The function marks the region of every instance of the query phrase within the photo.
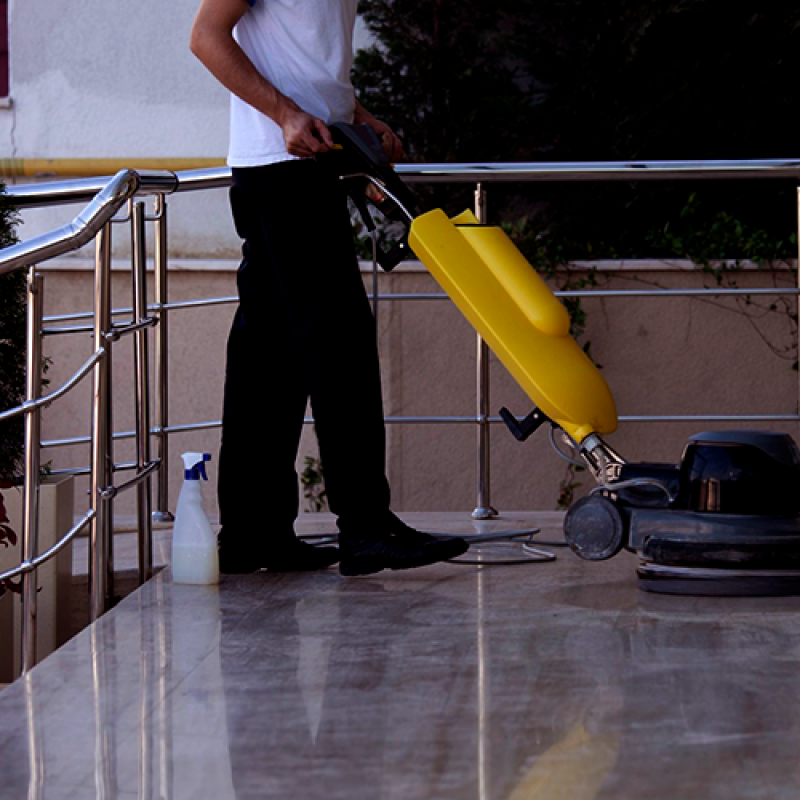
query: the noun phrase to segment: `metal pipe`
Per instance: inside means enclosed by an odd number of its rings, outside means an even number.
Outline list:
[[[788,159],[737,161],[726,160],[708,161],[688,161],[529,163],[511,162],[506,163],[398,164],[395,171],[410,182],[438,183],[445,182],[462,182],[466,183],[548,181],[566,182],[575,181],[622,181],[700,179],[717,179],[800,178],[800,160]]]
[[[649,422],[659,423],[664,422],[763,422],[786,421],[800,421],[800,414],[744,414],[742,415],[619,415],[619,421],[632,423]]]
[[[188,192],[230,187],[232,179],[230,167],[204,169],[176,173],[177,181],[176,193]]]
[[[86,207],[67,225],[11,246],[0,251],[0,275],[25,267],[48,260],[84,246],[92,240],[128,198],[133,196],[140,187],[140,176],[132,171],[126,170],[119,173],[96,193]]]
[[[40,449],[41,418],[39,406],[28,408],[25,419],[24,443],[25,447],[25,474],[23,504],[22,537],[23,561],[31,562],[36,558],[38,547],[40,464]],[[42,342],[40,332],[43,315],[43,278],[35,273],[35,267],[30,267],[27,282],[27,351],[26,374],[26,399],[28,403],[34,403],[41,393]],[[37,572],[23,572],[22,583],[21,674],[27,673],[36,663],[37,611]]]
[[[140,327],[134,334],[136,449],[137,471],[141,473],[151,461],[150,454],[149,367],[147,330]],[[131,229],[132,277],[132,287],[135,324],[141,323],[147,317],[146,274],[146,242],[145,203],[140,201],[133,204]],[[137,484],[138,577],[140,586],[153,575],[151,500],[151,487],[149,477]]]
[[[117,341],[124,336],[133,333],[138,333],[144,331],[145,329],[155,327],[158,323],[157,318],[146,316],[130,323],[120,324],[113,324],[107,336],[110,341]]]
[[[229,297],[194,300],[192,301],[182,301],[166,303],[162,306],[165,311],[169,311],[183,309],[194,309],[217,305],[228,304],[234,304],[238,303],[238,297],[234,296],[227,296]],[[153,305],[150,310],[154,310]]]
[[[739,178],[765,172],[783,177],[797,177],[800,172],[800,161],[774,159],[745,161],[625,162],[542,163],[538,164],[511,162],[495,164],[468,163],[450,164],[398,164],[395,168],[399,173],[415,177],[470,174],[469,181],[473,183],[477,174],[483,182],[499,173],[504,176],[533,168],[536,173],[557,174],[560,180],[592,179],[593,175],[624,175],[625,180],[638,179],[638,172],[645,172],[649,178],[655,173],[691,173],[693,177],[724,177]],[[226,177],[229,172],[224,165],[224,158],[120,158],[0,159],[0,172],[8,177],[66,176],[81,178],[88,176],[108,177],[121,169],[132,169],[143,172],[175,172],[179,175],[194,173]]]
[[[619,422],[639,423],[650,422],[658,423],[671,422],[756,422],[779,421],[800,421],[800,412],[790,414],[749,414],[711,415],[706,414],[690,415],[618,415]],[[385,424],[477,424],[477,418],[473,416],[393,416],[384,418]],[[156,427],[151,428],[151,435],[186,433],[220,428],[222,423],[218,419],[203,422],[169,426],[162,430]],[[91,444],[91,437],[75,437],[70,438],[42,441],[42,449]],[[52,470],[52,475],[69,474],[87,474],[88,469]],[[116,432],[113,436],[115,441],[135,438],[135,431]],[[486,421],[491,425],[505,424],[501,417],[489,416]],[[135,464],[114,464],[115,471],[135,468]],[[314,424],[313,418],[304,418],[304,424]]]
[[[93,332],[93,328],[90,324],[86,326],[77,326],[69,327],[43,328],[42,335],[46,337],[63,335],[86,334],[90,334]]]
[[[800,295],[800,288],[757,287],[749,289],[708,287],[700,289],[660,289],[604,290],[575,290],[553,291],[556,297],[637,297],[679,296],[772,295]],[[177,310],[209,307],[238,303],[238,296],[224,296],[197,300],[156,303],[148,305],[148,312],[155,314]],[[451,299],[446,293],[394,293],[378,294],[379,301],[446,301]],[[83,319],[91,319],[93,312],[81,312],[50,317],[45,317],[45,322],[50,322]],[[85,333],[94,329],[89,326],[84,327],[44,329],[44,335],[56,335],[68,333]],[[114,316],[132,314],[132,308],[119,308],[111,311]]]
[[[720,289],[714,288],[692,289],[623,290],[581,290],[559,291],[553,293],[558,297],[578,297],[582,298],[603,297],[611,298],[616,297],[673,297],[688,296],[765,295],[796,295],[800,294],[800,289],[777,288],[763,287],[765,288],[737,289]]]
[[[57,399],[66,394],[91,372],[93,367],[103,355],[104,351],[102,350],[92,355],[72,377],[58,389],[45,396],[33,401],[27,401],[20,406],[0,413],[0,421],[2,421],[34,409],[39,409],[48,406]]]
[[[46,551],[33,559],[29,561],[24,561],[16,567],[0,574],[0,581],[13,578],[35,570],[39,566],[44,563],[57,554],[80,532],[87,526],[94,516],[94,512],[90,510],[55,544]]]
[[[92,203],[123,175],[127,175],[135,184],[132,191],[124,196],[113,211],[111,216],[134,194],[147,195],[161,193],[171,193],[177,190],[179,181],[176,173],[167,171],[152,171],[125,169],[114,175],[110,175],[56,182],[46,182],[12,186],[7,187],[7,192],[15,209],[65,205],[88,202]]]
[[[111,227],[108,221],[97,236],[94,296],[94,334],[95,350],[105,349],[105,355],[95,364],[92,404],[91,476],[90,483],[91,507],[94,514],[90,526],[89,571],[90,616],[92,621],[97,619],[106,611],[109,586],[107,564],[110,530],[110,506],[101,494],[110,485],[111,465],[110,409],[109,385],[111,346],[105,336],[111,324],[110,311],[110,293]]]
[[[138,472],[133,478],[117,486],[111,485],[102,491],[101,496],[107,500],[111,500],[121,493],[135,487],[139,487],[145,483],[149,483],[151,477],[153,473],[161,467],[160,462],[156,459],[141,467],[137,464],[130,466]]]
[[[107,422],[105,432],[105,444],[107,456],[106,467],[107,472],[106,485],[110,485],[113,479],[115,460],[114,442],[113,363],[111,356],[111,346],[115,340],[113,319],[111,313],[113,294],[112,271],[112,250],[113,224],[116,220],[112,218],[107,226],[108,233],[107,250],[104,260],[107,265],[107,281],[108,289],[107,310],[104,328],[108,358],[106,364],[106,391]],[[107,611],[115,601],[115,584],[114,527],[114,509],[112,500],[101,495],[101,499],[106,502],[106,515],[104,521],[104,533],[103,537],[105,570],[106,574],[105,585],[105,597],[104,606]],[[128,202],[129,207],[133,202],[132,197]]]
[[[92,470],[88,467],[79,467],[75,468],[71,468],[52,470],[49,474],[53,476],[64,475],[79,476],[90,475]],[[138,465],[134,462],[123,462],[114,465],[114,473],[131,470],[136,470]],[[119,492],[114,492],[108,496],[115,496]]]
[[[167,307],[168,295],[168,209],[166,196],[160,193],[155,199],[154,238],[155,236],[154,289],[155,311],[158,321],[155,331],[155,416],[157,457],[162,465],[156,478],[156,509],[153,513],[153,518],[159,521],[172,521],[174,517],[169,510],[169,474],[168,470],[169,438],[166,429],[169,423],[169,373],[168,332],[169,316]]]
[[[613,297],[656,297],[663,296],[670,297],[693,296],[723,296],[764,295],[771,296],[788,295],[792,296],[800,294],[800,288],[782,288],[762,287],[747,289],[737,289],[709,287],[700,289],[643,289],[621,290],[574,290],[554,291],[555,296],[562,298],[573,297],[590,298]],[[236,303],[239,298],[231,297],[208,298],[192,301],[180,301],[164,304],[163,308],[167,311],[186,309],[194,309],[219,305]],[[445,301],[450,299],[446,293],[389,293],[378,295],[378,301]],[[150,305],[149,310],[156,313],[159,309],[158,305]]]
[[[479,333],[477,339],[477,355],[476,359],[477,379],[477,505],[472,514],[472,519],[489,519],[496,516],[498,512],[491,506],[491,468],[489,416],[490,412],[490,352],[488,346]],[[487,201],[486,192],[482,184],[478,182],[474,194],[474,203],[475,215],[480,223],[487,224]]]
[[[409,182],[450,183],[556,181],[620,181],[702,179],[800,179],[800,160],[792,159],[753,160],[620,162],[530,163],[513,162],[503,163],[397,164],[395,168],[398,174]],[[90,200],[105,187],[111,175],[55,182],[7,186],[7,193],[16,208],[35,207],[83,202]],[[232,171],[225,166],[198,170],[139,172],[142,179],[141,194],[178,193],[230,187]]]
[[[93,311],[87,311],[85,312],[78,312],[49,316],[45,316],[44,323],[61,322],[67,321],[86,320],[93,321]],[[112,317],[119,316],[131,316],[133,312],[132,307],[124,308],[112,309],[111,313]],[[157,310],[151,307],[151,310]],[[61,329],[54,329],[57,331]]]
[[[378,252],[378,237],[377,228],[371,232],[372,265],[371,266],[372,288],[372,306],[376,335],[377,340],[379,321],[378,316],[379,312],[378,305],[381,298],[379,293],[378,278],[378,262],[377,258]]]

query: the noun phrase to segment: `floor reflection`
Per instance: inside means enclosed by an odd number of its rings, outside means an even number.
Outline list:
[[[461,758],[461,752],[452,752],[439,727],[445,719],[447,724],[475,726],[476,645],[474,639],[466,644],[440,635],[441,619],[457,630],[475,626],[475,606],[454,606],[450,600],[424,590],[391,591],[378,581],[361,581],[356,585],[338,581],[330,591],[271,604],[267,619],[223,620],[222,672],[224,678],[234,785],[238,800],[269,795],[290,796],[302,785],[305,797],[338,796],[396,798],[437,796],[451,757]],[[458,778],[459,791],[475,781],[474,767]],[[253,625],[263,626],[266,634],[257,638],[250,635]],[[423,624],[413,612],[424,608],[430,624]]]
[[[363,800],[620,800],[653,796],[719,798],[796,796],[800,790],[799,598],[765,602],[652,598],[616,575],[605,584],[565,564],[559,572],[542,568],[438,567],[421,576],[399,575],[344,581],[334,572],[313,576],[244,576],[213,587],[176,587],[158,578],[0,697],[0,773],[7,796],[54,800],[64,797],[152,800],[282,798]]]

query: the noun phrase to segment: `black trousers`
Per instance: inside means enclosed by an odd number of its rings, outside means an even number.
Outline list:
[[[346,199],[339,180],[314,160],[299,160],[252,168],[234,168],[230,197],[235,226],[243,242],[243,258],[236,278],[240,300],[228,341],[218,490],[223,546],[264,551],[278,548],[293,535],[293,524],[299,510],[298,481],[295,465],[307,402],[311,402],[330,510],[337,515],[340,531],[360,532],[389,508],[389,488],[385,473],[385,429],[374,319],[358,267]]]

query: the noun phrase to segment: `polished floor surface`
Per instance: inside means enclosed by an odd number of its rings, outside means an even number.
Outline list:
[[[134,798],[240,800],[259,798],[524,800],[797,798],[800,793],[800,598],[688,598],[646,594],[637,589],[634,558],[627,553],[605,563],[587,564],[560,547],[547,548],[558,556],[553,563],[493,565],[451,564],[345,580],[336,573],[226,577],[218,587],[174,586],[164,572],[0,694],[0,798]],[[407,516],[432,530],[542,527],[542,540],[557,539],[557,515],[512,515],[475,527],[466,514]],[[483,557],[520,557],[519,546],[485,546]]]

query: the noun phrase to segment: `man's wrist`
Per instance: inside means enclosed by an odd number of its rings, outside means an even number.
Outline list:
[[[356,102],[354,113],[354,123],[365,123],[371,125],[376,121],[375,119],[360,103]]]
[[[271,115],[274,121],[283,129],[291,118],[298,113],[303,113],[301,108],[290,98],[275,90],[277,94],[274,113]]]

